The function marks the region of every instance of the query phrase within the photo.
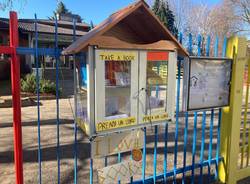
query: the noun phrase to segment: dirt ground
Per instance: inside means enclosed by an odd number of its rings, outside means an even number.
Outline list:
[[[42,183],[51,184],[57,183],[58,178],[57,155],[57,145],[56,106],[56,100],[41,100],[41,145],[42,167]],[[62,184],[67,184],[74,183],[74,130],[73,113],[72,109],[74,109],[72,96],[67,96],[60,100],[60,159],[60,180]],[[24,183],[29,184],[38,183],[38,139],[37,116],[37,106],[22,107],[23,156],[24,164]],[[14,161],[13,158],[13,138],[12,115],[12,108],[0,108],[0,184],[10,184],[15,183]],[[78,183],[89,183],[90,147],[87,137],[79,129],[78,134],[78,160]],[[154,128],[148,128],[147,135],[147,153],[146,172],[147,176],[152,175],[153,171],[154,137]],[[169,124],[167,152],[168,150],[167,161],[167,170],[173,169],[174,151],[175,124]],[[164,127],[159,128],[158,138],[157,173],[163,172],[164,148]],[[181,116],[179,124],[179,132],[177,166],[182,168],[183,164],[184,127],[185,128],[184,120]],[[191,165],[192,161],[193,124],[193,117],[190,117],[188,127],[187,160],[187,165]],[[201,137],[201,127],[202,113],[199,113],[197,129],[197,136],[196,153],[195,157],[196,163],[200,163]],[[206,121],[205,138],[206,138],[205,145],[204,160],[208,160],[210,119],[208,114]],[[215,116],[213,132],[213,158],[215,158],[217,142],[217,110]],[[93,163],[94,165],[94,182],[97,183],[96,169],[104,167],[104,159],[95,159]],[[204,175],[203,179],[203,183],[208,183],[208,167],[204,167],[203,171]],[[107,159],[109,164],[117,162],[117,156],[112,156]],[[0,93],[5,93],[9,89],[0,87]],[[211,166],[211,175],[215,174],[215,165]],[[196,169],[197,182],[199,179],[200,168]],[[128,159],[129,155],[123,153],[122,159]],[[189,184],[190,178],[189,179],[190,171],[185,179]],[[181,182],[182,175],[178,175],[178,183]],[[135,180],[140,178],[135,177]],[[248,180],[246,183],[250,183]]]

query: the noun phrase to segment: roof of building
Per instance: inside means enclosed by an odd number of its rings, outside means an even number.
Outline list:
[[[53,34],[55,33],[55,21],[51,20],[38,19],[37,22],[37,29],[38,33],[42,33]],[[19,19],[18,21],[18,25],[19,31],[24,32],[35,32],[35,19]],[[73,35],[73,22],[63,21],[58,21],[58,34],[67,35]],[[76,35],[80,36],[84,35],[89,31],[90,27],[88,24],[84,23],[76,23]],[[8,29],[9,25],[9,19],[5,18],[0,18],[0,28],[4,29],[2,28]]]
[[[166,40],[174,43],[175,47],[180,55],[188,56],[188,53],[177,40],[163,24],[155,15],[150,9],[148,5],[142,0],[139,1],[128,6],[114,13],[108,18],[89,32],[80,38],[63,51],[64,54],[71,54],[80,52],[88,46],[94,43],[103,36],[107,37],[114,37],[124,42],[138,45],[139,44],[150,44],[158,42],[162,40]]]

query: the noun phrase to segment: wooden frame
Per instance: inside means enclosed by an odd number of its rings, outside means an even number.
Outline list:
[[[141,89],[146,89],[147,87],[146,81],[147,75],[146,70],[147,72],[147,51],[141,51],[140,54],[140,60],[139,65],[140,63],[139,71],[140,75],[139,79],[140,83],[139,86],[140,92],[139,97],[139,123],[140,123],[144,122],[145,118],[150,118],[150,120],[148,123],[144,123],[144,125],[149,124],[158,124],[164,122],[166,122],[165,123],[169,121],[174,120],[175,94],[176,84],[176,80],[172,80],[176,78],[177,60],[177,56],[176,52],[169,52],[169,58],[167,62],[168,67],[168,73],[166,94],[166,103],[163,108],[152,109],[150,110],[146,110],[147,92]],[[153,122],[154,116],[159,116],[159,120],[155,119]],[[165,115],[166,113],[167,117]],[[167,52],[169,51],[164,51]],[[147,117],[150,116],[152,117]]]
[[[95,99],[96,103],[95,112],[95,121],[96,133],[100,132],[99,131],[97,127],[99,122],[104,122],[111,119],[109,118],[105,117],[105,96],[106,98],[105,91],[106,93],[105,84],[105,61],[100,61],[99,55],[103,52],[112,53],[122,53],[126,54],[134,53],[135,55],[135,59],[129,63],[131,63],[131,74],[130,95],[130,117],[126,117],[128,118],[132,117],[136,119],[135,120],[134,124],[137,124],[137,99],[133,96],[138,90],[138,52],[136,51],[119,50],[95,49],[95,74],[96,78],[95,85],[95,92],[96,94]],[[103,132],[108,132],[111,130],[103,130],[105,131],[100,131]],[[121,88],[121,89],[125,89],[119,91],[122,92],[126,89],[125,88]],[[113,88],[112,91],[116,90],[118,88]],[[117,119],[121,119],[119,118],[113,117],[115,118],[111,120]],[[116,129],[118,128],[113,128]]]
[[[100,49],[94,46],[88,46],[87,63],[87,73],[88,77],[87,88],[87,97],[88,123],[87,121],[88,128],[88,132],[86,132],[90,137],[101,136],[112,133],[135,129],[144,127],[168,122],[174,120],[175,104],[175,98],[177,57],[177,53],[172,51],[160,51],[168,53],[168,77],[167,82],[168,84],[166,94],[166,103],[163,108],[151,110],[151,117],[149,118],[156,117],[154,121],[147,122],[142,120],[149,115],[149,112],[145,112],[146,98],[145,88],[146,87],[147,55],[150,51],[140,50],[102,49]],[[135,56],[133,61],[131,61],[131,73],[130,96],[130,116],[121,118],[114,116],[114,118],[106,117],[105,116],[105,62],[99,58],[101,52],[112,53],[125,53]],[[121,126],[113,128],[101,129],[97,128],[99,123],[103,123],[103,125],[115,123],[121,123]]]
[[[88,48],[87,61],[87,76],[88,74],[87,81],[87,111],[89,122],[89,131],[90,129],[89,135],[91,135],[95,134],[95,130],[93,126],[93,125],[95,122],[95,70],[94,53],[94,48],[93,46],[89,46]]]

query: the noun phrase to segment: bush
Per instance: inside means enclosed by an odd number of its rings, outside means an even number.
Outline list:
[[[25,79],[21,79],[21,90],[22,92],[35,93],[37,92],[36,80],[36,76],[33,74],[28,74],[23,78]],[[56,95],[56,85],[55,83],[45,79],[41,79],[39,83],[40,83],[40,93],[44,94],[43,93]],[[59,96],[61,93],[61,89],[59,89]]]
[[[22,92],[35,93],[36,91],[36,79],[35,75],[31,74],[26,75],[22,80],[21,78],[21,90]]]
[[[42,79],[40,82],[40,93],[47,93],[56,95],[56,84],[48,80]],[[59,91],[60,93],[60,90]]]

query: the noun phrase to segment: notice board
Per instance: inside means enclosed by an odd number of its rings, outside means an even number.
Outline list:
[[[230,93],[230,87],[232,68],[232,60],[224,58],[212,58],[194,57],[190,57],[186,64],[184,65],[185,69],[184,73],[189,74],[184,77],[184,92],[183,90],[184,98],[184,108],[189,111],[192,110],[206,109],[227,106],[229,105]]]

